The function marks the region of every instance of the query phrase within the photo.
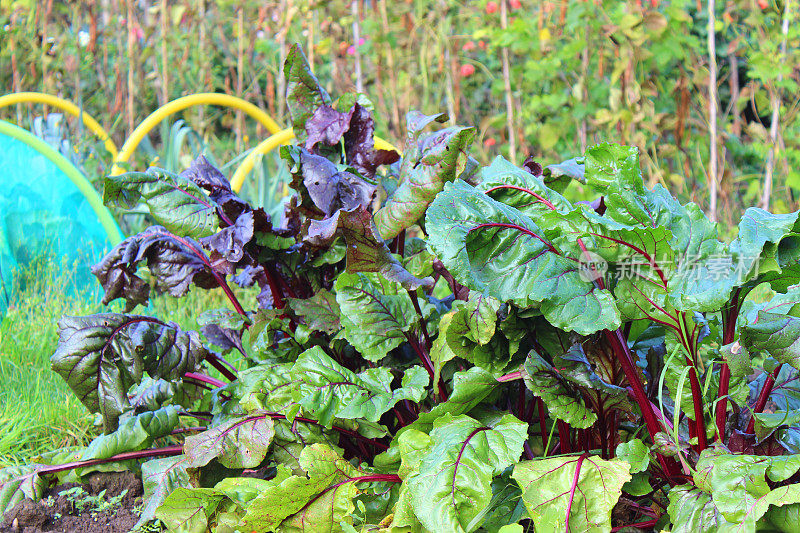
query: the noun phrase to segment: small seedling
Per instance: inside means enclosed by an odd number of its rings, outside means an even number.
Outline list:
[[[92,517],[118,507],[127,494],[127,489],[122,491],[119,495],[105,499],[106,490],[103,490],[96,495],[90,495],[81,487],[75,487],[61,492],[58,495],[67,497],[72,503],[78,514],[82,514],[88,511]]]

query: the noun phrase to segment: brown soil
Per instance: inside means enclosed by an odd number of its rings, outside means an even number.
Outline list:
[[[128,533],[140,518],[132,509],[141,504],[143,492],[141,481],[128,471],[121,473],[100,473],[92,474],[85,484],[67,483],[56,486],[46,491],[42,501],[36,502],[30,499],[23,500],[7,513],[4,520],[0,525],[0,533],[34,533],[47,532],[92,533]],[[59,493],[75,487],[82,487],[84,491],[90,495],[96,495],[105,490],[105,499],[117,496],[126,490],[128,491],[119,505],[105,512],[92,514],[88,509],[79,515],[72,498],[68,496],[60,496]]]

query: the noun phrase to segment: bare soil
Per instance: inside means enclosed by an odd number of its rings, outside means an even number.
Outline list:
[[[43,500],[36,502],[30,499],[25,499],[19,503],[5,515],[5,519],[0,525],[0,533],[30,533],[53,532],[86,533],[128,533],[140,517],[132,510],[142,503],[143,490],[141,481],[129,472],[114,473],[98,473],[91,475],[86,484],[66,483],[53,487],[45,492]],[[75,487],[82,487],[84,491],[90,495],[96,495],[105,490],[105,499],[112,498],[127,491],[120,504],[104,512],[90,512],[89,509],[80,514],[75,505],[74,498],[59,493]]]

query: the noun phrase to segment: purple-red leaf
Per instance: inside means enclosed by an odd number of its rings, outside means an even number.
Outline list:
[[[167,324],[151,317],[110,313],[82,317],[64,317],[59,322],[59,344],[51,359],[52,368],[63,378],[85,406],[92,412],[100,412],[103,417],[104,428],[108,434],[116,429],[119,416],[131,407],[127,393],[131,386],[141,382],[145,374],[156,379],[176,380],[198,368],[208,353],[201,343],[197,333],[181,331],[175,324]]]
[[[339,232],[346,241],[347,272],[379,272],[387,279],[397,282],[411,291],[422,286],[432,286],[432,278],[420,280],[407,271],[391,253],[380,236],[369,212],[359,205],[351,210],[338,210],[332,217],[319,221],[310,221],[306,241],[315,246],[328,246]]]
[[[128,238],[118,245],[99,263],[92,268],[92,272],[99,280],[105,291],[103,303],[106,304],[118,298],[124,298],[126,302],[126,312],[132,310],[137,304],[146,304],[149,298],[150,285],[136,274],[140,263],[145,262],[152,275],[152,283],[157,290],[167,292],[176,297],[184,295],[192,284],[205,288],[212,288],[218,285],[211,267],[210,261],[203,252],[201,245],[192,239],[175,236],[162,227],[154,226],[138,234]]]

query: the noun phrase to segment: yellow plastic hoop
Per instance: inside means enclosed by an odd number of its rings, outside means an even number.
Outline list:
[[[35,92],[21,92],[4,95],[0,99],[0,108],[6,107],[20,103],[39,103],[49,105],[81,119],[84,125],[104,142],[106,150],[116,159],[118,154],[117,148],[106,131],[102,127],[93,117],[84,112],[77,106],[71,102],[56,96]]]
[[[246,178],[252,170],[258,156],[266,154],[280,146],[290,144],[295,137],[292,128],[288,128],[272,135],[257,145],[244,159],[234,173],[231,179],[231,185],[233,190],[238,193],[241,189]],[[376,137],[375,140],[375,149],[393,150],[403,154],[396,147],[384,140]]]
[[[111,174],[120,174],[123,170],[119,167],[120,163],[127,162],[143,138],[166,117],[190,107],[197,105],[216,105],[234,108],[243,111],[263,125],[272,135],[282,130],[275,121],[262,110],[253,104],[235,96],[218,93],[199,93],[176,99],[157,109],[136,127],[124,144],[118,155],[115,159]]]

